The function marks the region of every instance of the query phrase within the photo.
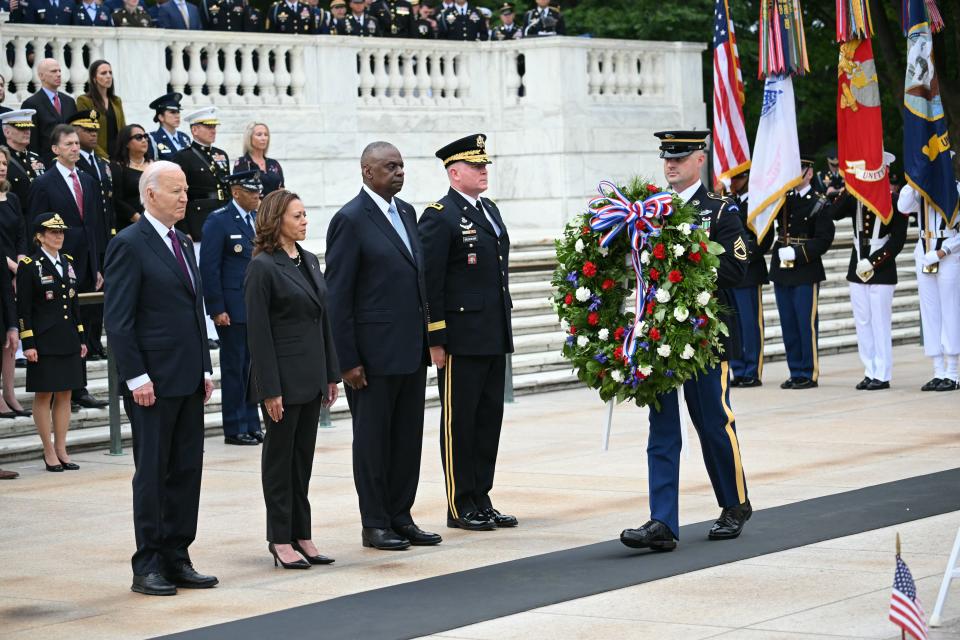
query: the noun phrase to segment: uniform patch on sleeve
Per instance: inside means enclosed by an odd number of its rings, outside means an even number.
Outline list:
[[[734,255],[738,260],[745,261],[747,260],[748,254],[746,245],[742,237],[738,237],[734,244]]]

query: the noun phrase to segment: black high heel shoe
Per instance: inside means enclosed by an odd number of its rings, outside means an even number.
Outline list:
[[[79,470],[80,466],[75,463],[69,462],[65,462],[57,457],[63,470]]]
[[[307,560],[310,565],[328,565],[334,563],[335,559],[320,555],[311,556],[307,554],[298,541],[292,541],[291,546]]]
[[[307,561],[302,559],[288,563],[279,558],[274,543],[268,543],[268,551],[273,555],[275,567],[279,565],[286,569],[309,569],[311,565]]]
[[[51,465],[47,464],[45,458],[43,459],[46,471],[51,472],[63,472],[64,468],[61,464]],[[59,458],[58,461],[59,463]]]

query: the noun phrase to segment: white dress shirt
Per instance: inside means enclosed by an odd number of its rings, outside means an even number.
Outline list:
[[[494,230],[497,237],[500,237],[502,231],[499,226],[494,220],[484,204],[483,206],[480,196],[474,198],[460,191],[453,187],[451,187],[455,192],[459,194],[469,203],[475,207],[478,201],[481,202],[481,209],[491,226]]]

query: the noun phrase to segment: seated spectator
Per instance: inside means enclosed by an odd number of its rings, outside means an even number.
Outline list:
[[[284,178],[281,166],[277,160],[267,157],[270,140],[270,133],[266,123],[254,122],[246,126],[243,139],[243,155],[236,160],[234,167],[234,173],[253,170],[259,170],[262,187],[261,195],[264,197],[270,193],[284,187]]]
[[[17,325],[12,287],[7,287],[15,277],[20,259],[26,254],[26,237],[25,222],[19,199],[11,192],[7,174],[10,163],[10,151],[5,147],[0,147],[0,253],[0,261],[6,261],[0,268],[4,273],[0,274],[0,308],[3,312],[2,319],[6,332],[0,363],[0,383],[2,383],[2,399],[0,399],[0,418],[14,418],[18,416],[31,416],[30,412],[24,410],[15,395],[15,356],[19,339],[18,335],[11,336],[11,332],[15,334]]]
[[[139,220],[144,208],[140,198],[139,185],[140,177],[152,161],[147,154],[148,146],[148,136],[143,128],[137,124],[130,124],[119,132],[111,164],[111,170],[113,178],[113,200],[116,218],[116,230],[118,234],[122,229]]]
[[[89,66],[88,92],[76,98],[77,111],[97,110],[99,128],[96,154],[103,159],[109,159],[117,137],[117,132],[126,125],[123,108],[122,101],[114,92],[112,69],[111,64],[104,60],[96,60]]]
[[[110,11],[102,6],[102,0],[84,0],[82,3],[78,3],[74,11],[73,24],[76,26],[113,26],[113,23]]]
[[[201,30],[202,28],[199,10],[195,5],[185,0],[170,0],[158,6],[157,11],[157,18],[158,24],[161,28],[187,30]]]
[[[112,14],[112,18],[114,26],[121,27],[154,27],[154,21],[143,7],[139,5],[140,0],[123,0],[123,6],[114,10]]]

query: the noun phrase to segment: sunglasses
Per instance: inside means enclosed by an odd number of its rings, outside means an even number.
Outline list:
[[[133,140],[139,141],[143,141],[148,138],[148,134],[135,134],[131,136],[132,141]]]

